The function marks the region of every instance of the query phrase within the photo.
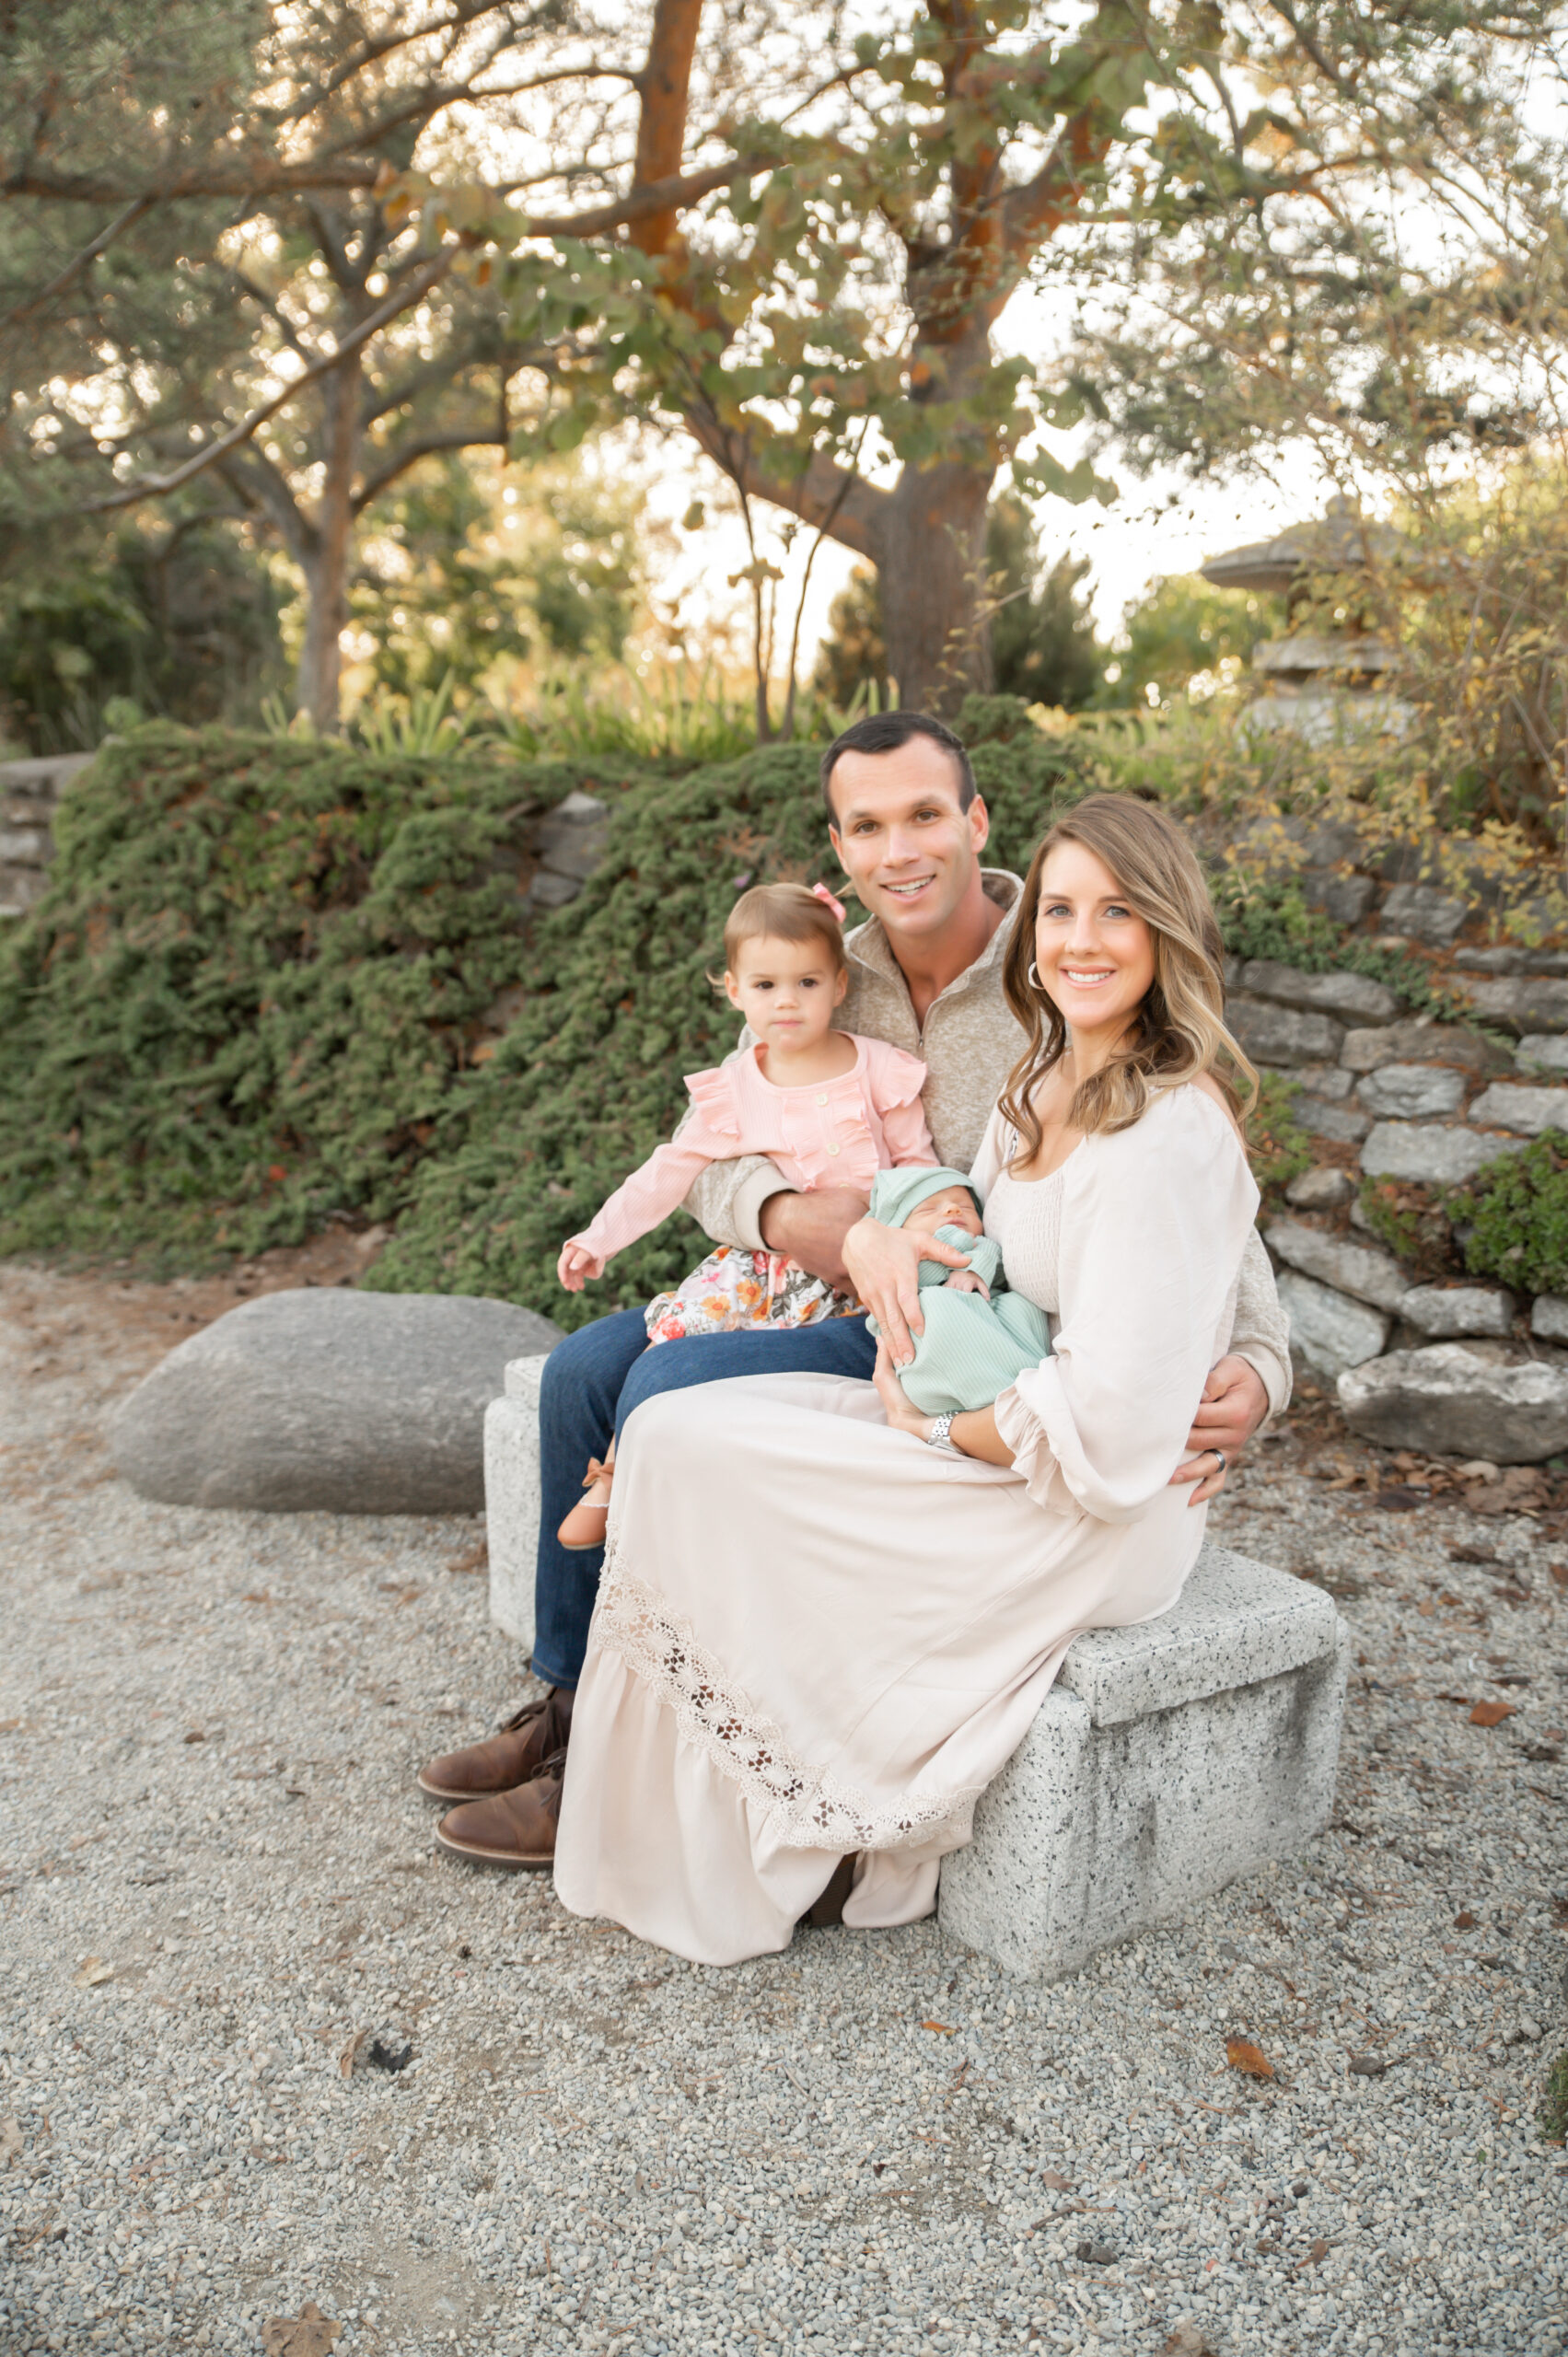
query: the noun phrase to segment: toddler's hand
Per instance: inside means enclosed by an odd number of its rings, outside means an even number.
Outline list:
[[[603,1273],[606,1263],[604,1259],[595,1256],[575,1241],[570,1240],[563,1247],[558,1264],[558,1278],[564,1288],[575,1293],[583,1289],[586,1279],[598,1279]]]
[[[981,1294],[989,1303],[991,1297],[989,1286],[976,1272],[966,1270],[957,1271],[943,1281],[944,1288]]]

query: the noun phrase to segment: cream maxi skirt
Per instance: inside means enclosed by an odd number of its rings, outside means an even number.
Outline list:
[[[649,1943],[715,1966],[783,1948],[845,1853],[862,1853],[844,1922],[883,1927],[918,1920],[935,1908],[939,1860],[969,1839],[974,1801],[1020,1743],[1076,1633],[1152,1619],[1173,1605],[1201,1546],[1206,1516],[1185,1488],[1167,1490],[1138,1521],[1118,1526],[1042,1509],[1013,1471],[944,1454],[889,1428],[868,1382],[807,1376],[747,1377],[658,1396],[629,1420],[618,1454],[605,1571],[576,1702],[555,1859],[556,1893],[573,1913],[613,1919]]]

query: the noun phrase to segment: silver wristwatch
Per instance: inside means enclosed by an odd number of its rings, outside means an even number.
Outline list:
[[[928,1445],[955,1455],[961,1454],[950,1438],[951,1428],[956,1411],[945,1411],[935,1418],[931,1431],[924,1436]]]

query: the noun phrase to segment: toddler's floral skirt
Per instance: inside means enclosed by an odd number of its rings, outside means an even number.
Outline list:
[[[645,1313],[649,1344],[728,1331],[801,1328],[829,1318],[862,1314],[862,1306],[853,1294],[840,1294],[785,1256],[721,1245],[675,1291],[662,1294],[648,1304]]]

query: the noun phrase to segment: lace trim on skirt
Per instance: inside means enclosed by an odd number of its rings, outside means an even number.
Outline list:
[[[780,1729],[763,1715],[657,1594],[632,1575],[614,1539],[607,1552],[595,1616],[593,1636],[602,1649],[612,1652],[675,1713],[681,1732],[768,1814],[771,1826],[788,1846],[846,1852],[858,1850],[886,1851],[925,1845],[946,1832],[955,1848],[969,1840],[974,1805],[984,1784],[954,1788],[943,1794],[880,1805],[862,1791],[841,1783],[793,1755]]]

